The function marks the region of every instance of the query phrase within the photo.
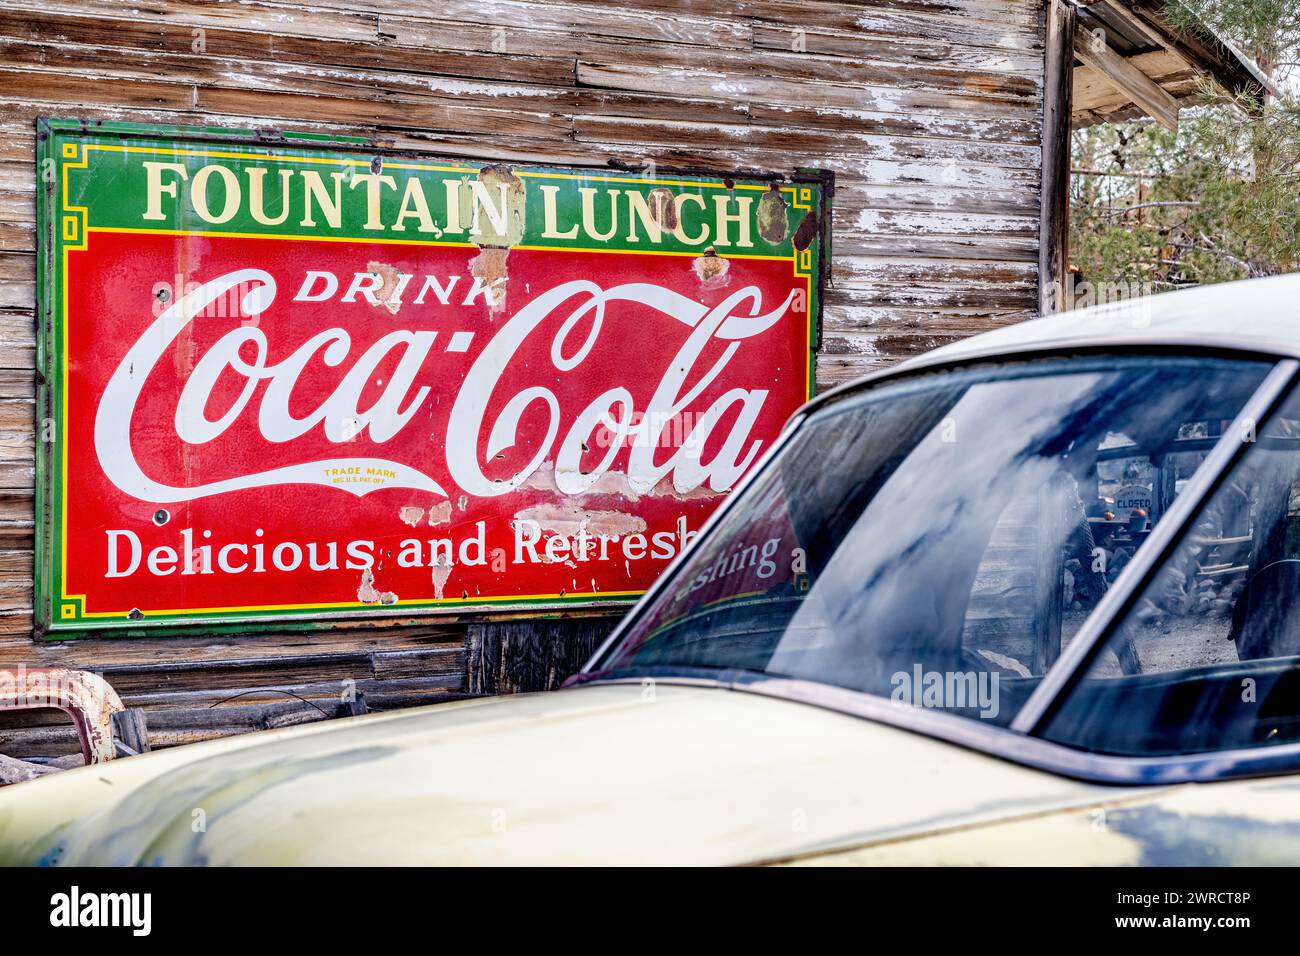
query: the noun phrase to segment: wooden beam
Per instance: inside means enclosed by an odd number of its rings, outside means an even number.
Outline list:
[[[1148,44],[1160,46],[1182,58],[1190,66],[1190,61],[1185,58],[1170,37],[1157,31],[1125,4],[1116,0],[1103,0],[1092,5],[1098,8],[1104,8],[1108,14],[1114,16],[1135,32],[1142,36]]]
[[[1068,231],[1074,43],[1077,18],[1075,8],[1057,0],[1049,0],[1046,15],[1044,99],[1041,169],[1042,174],[1039,237],[1039,307],[1042,314],[1064,311],[1067,302],[1068,260]]]
[[[1110,48],[1102,32],[1078,32],[1074,37],[1074,53],[1084,62],[1101,75],[1118,90],[1167,128],[1176,131],[1178,122],[1178,104],[1174,98],[1131,62]]]
[[[1208,78],[1192,69],[1185,68],[1180,60],[1163,49],[1128,57],[1130,61],[1177,100],[1204,89]],[[1109,80],[1087,65],[1076,65],[1073,79],[1073,108],[1076,114],[1097,108],[1100,103],[1103,112],[1131,105],[1131,99],[1116,90]]]

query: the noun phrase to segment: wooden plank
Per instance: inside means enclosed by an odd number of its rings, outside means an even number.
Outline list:
[[[6,99],[73,107],[86,103],[88,85],[86,76],[21,69],[0,68],[0,90],[6,90]],[[105,104],[149,108],[188,109],[193,106],[194,89],[187,81],[161,82],[126,79],[109,84],[95,84],[95,102]]]
[[[0,222],[0,251],[15,251],[32,252],[35,248],[35,230],[30,222]],[[4,108],[6,104],[0,103],[0,109]]]
[[[1038,255],[1038,240],[1013,237],[1003,238],[934,235],[930,236],[913,236],[853,237],[837,241],[836,252],[866,255],[893,255],[962,260],[983,260],[993,257],[1004,261],[1036,262]],[[1037,314],[1037,302],[1033,311]]]
[[[323,720],[340,714],[337,700],[324,700],[308,685],[297,685],[276,694],[274,688],[260,688],[251,692],[243,706],[203,704],[199,695],[178,702],[172,700],[140,712],[148,725],[148,741],[151,749],[164,749],[219,737]],[[0,725],[0,754],[13,753],[28,757],[51,758],[74,753],[79,745],[74,726],[57,711],[41,723],[17,724],[7,721]],[[433,687],[415,680],[360,683],[358,691],[370,711],[382,711],[454,701],[474,695]],[[137,699],[124,699],[132,708],[142,706]]]
[[[381,39],[380,18],[401,17],[434,19],[447,34],[469,33],[489,43],[503,32],[506,47],[515,31],[547,30],[561,33],[580,32],[639,41],[737,48],[749,46],[749,26],[735,17],[668,15],[621,9],[608,5],[578,8],[571,4],[543,4],[504,0],[443,0],[434,6],[422,0],[389,0],[361,11],[353,0],[314,0],[310,3],[265,3],[211,4],[172,0],[152,0],[146,8],[131,0],[52,0],[48,5],[34,0],[11,0],[10,5],[38,12],[45,10],[208,28],[243,28],[281,35],[323,36],[369,44]]]
[[[1176,131],[1178,120],[1178,105],[1175,99],[1137,66],[1111,49],[1102,38],[1093,33],[1075,33],[1073,40],[1074,53],[1084,62],[1106,78],[1111,84],[1164,126]]]
[[[852,222],[858,230],[876,237],[884,235],[948,236],[969,235],[973,236],[986,235],[1034,238],[1038,231],[1037,217],[1000,216],[976,213],[934,213],[909,211],[865,209],[858,213]]]
[[[378,17],[372,13],[356,13],[355,5],[343,12],[251,2],[232,4],[197,3],[186,0],[151,0],[146,7],[132,0],[7,0],[6,7],[39,15],[58,13],[77,15],[92,14],[113,23],[123,20],[156,24],[173,24],[187,28],[190,35],[182,47],[189,49],[200,37],[194,29],[234,28],[278,35],[298,35],[370,43],[378,39]]]
[[[937,39],[985,36],[991,45],[1011,44],[1018,41],[1036,46],[1041,42],[1037,36],[1036,5],[1015,3],[952,4],[945,9],[939,6],[891,2],[887,3],[819,3],[812,5],[803,0],[752,0],[746,6],[746,13],[753,18],[786,25],[806,24],[809,29],[868,34],[879,32],[900,32],[904,35],[932,37]]]
[[[848,302],[835,304],[825,326],[829,330],[846,333],[863,332],[869,335],[891,330],[923,331],[932,326],[940,327],[944,332],[965,336],[976,334],[1023,320],[1031,315],[1032,309],[1024,306],[1008,309],[991,309],[981,306],[967,308],[955,307],[940,311],[924,306],[919,307],[869,306],[853,305],[851,297]]]
[[[1032,110],[1005,111],[996,115],[965,115],[956,108],[945,110],[914,110],[906,113],[844,108],[828,108],[818,103],[774,104],[750,102],[746,111],[749,120],[757,126],[801,127],[807,129],[849,130],[882,135],[919,136],[1027,146],[1036,146],[1040,143],[1041,125]]]
[[[567,137],[572,123],[564,117],[508,110],[488,110],[434,102],[416,104],[397,101],[381,102],[304,94],[289,94],[234,88],[209,87],[197,90],[196,105],[204,111],[242,116],[323,119],[363,122],[366,118],[391,126],[425,130],[436,129],[513,137],[540,136]]]
[[[1028,35],[1013,38],[1011,43],[999,43],[996,33],[968,29],[948,31],[946,23],[942,36],[882,30],[831,32],[807,28],[801,24],[792,23],[788,25],[755,25],[754,30],[754,46],[758,48],[791,51],[801,48],[812,54],[881,61],[900,60],[937,63],[952,68],[965,68],[1042,74],[1044,60],[1036,42]]]
[[[30,394],[25,398],[0,398],[0,428],[7,432],[34,427],[34,400]],[[16,373],[30,370],[30,366],[22,370],[15,369],[11,370],[0,369],[0,372]],[[22,386],[16,386],[15,391],[19,390]]]
[[[650,146],[690,142],[694,149],[741,149],[752,146],[808,157],[844,153],[886,161],[919,160],[979,164],[1020,169],[1035,168],[1039,160],[1039,148],[955,139],[915,139],[899,136],[881,136],[853,131],[811,130],[796,127],[782,128],[760,127],[744,124],[692,124],[604,117],[575,116],[573,122],[574,136],[580,142],[607,143]]]
[[[209,68],[229,69],[232,62],[259,60],[277,64],[302,64],[315,67],[342,66],[371,70],[464,77],[544,85],[573,85],[574,59],[570,56],[540,55],[506,55],[501,53],[444,49],[435,42],[411,47],[380,41],[377,34],[364,43],[318,35],[281,34],[248,28],[204,28],[199,50],[194,47],[199,40],[189,26],[45,12],[39,15],[20,10],[0,10],[0,35],[37,45],[48,53],[64,51],[95,64],[98,58],[86,46],[104,51],[126,50],[163,60],[172,56],[178,68],[169,72],[178,73],[188,63],[187,76],[200,64]],[[18,44],[8,44],[6,52],[10,58],[18,54]],[[446,23],[438,35],[447,36]]]
[[[35,393],[35,374],[31,369],[19,370],[8,370],[0,369],[0,411],[4,408],[4,401],[9,400],[31,400]],[[0,413],[0,422],[4,421],[3,413]]]
[[[248,705],[284,702],[291,695],[318,702],[329,701],[337,705],[340,701],[340,688],[337,682],[300,682],[235,688],[195,689],[182,691],[144,690],[125,695],[122,699],[127,706],[151,710],[191,707],[215,708],[237,704]],[[464,654],[460,658],[460,670],[454,675],[359,680],[349,689],[359,696],[363,695],[370,711],[393,709],[395,701],[440,702],[463,694]]]
[[[380,18],[380,34],[383,41],[405,48],[413,47],[470,49],[502,55],[546,55],[573,58],[595,51],[659,44],[703,45],[715,49],[747,49],[751,47],[749,25],[734,20],[698,20],[693,22],[680,18],[639,18],[601,25],[596,20],[574,29],[561,26],[562,18],[530,18],[523,24],[492,23],[473,18],[467,21],[456,22],[445,19],[446,11],[438,8],[437,16],[419,15],[413,10],[403,14],[395,8],[384,8]],[[471,33],[465,29],[468,24],[476,30]]]
[[[1100,2],[1087,2],[1090,12],[1109,22],[1117,22],[1124,28],[1147,45],[1160,46],[1180,60],[1185,67],[1191,68],[1193,64],[1182,53],[1178,45],[1169,37],[1152,28],[1150,24],[1138,15],[1126,3],[1115,0],[1100,0]]]
[[[29,426],[11,431],[0,431],[0,461],[9,462],[24,462],[32,459],[35,453],[35,431],[34,423]]]
[[[437,20],[486,24],[504,30],[504,46],[509,49],[512,34],[518,31],[543,30],[564,34],[581,33],[651,42],[643,45],[689,45],[723,49],[741,49],[750,46],[750,26],[740,17],[726,15],[726,7],[715,6],[704,15],[692,15],[679,9],[662,13],[629,9],[628,5],[520,2],[516,0],[443,0],[435,6]],[[429,17],[430,5],[420,0],[386,0],[382,9],[386,15],[416,18]],[[334,8],[348,7],[351,0],[313,0],[322,6]]]
[[[773,50],[731,51],[715,51],[706,62],[711,71],[765,76],[772,79],[860,86],[887,86],[892,88],[944,91],[966,94],[982,93],[1012,101],[1017,97],[1037,98],[1041,85],[1041,73],[1034,71],[1025,73],[995,69],[961,69],[942,64],[897,58],[890,60],[852,59]],[[604,56],[589,54],[578,57],[580,63],[590,65],[622,65],[645,66],[663,70],[698,69],[705,64],[682,48],[644,49],[632,50],[620,49]]]
[[[34,461],[11,462],[0,462],[0,490],[7,492],[30,492],[34,490],[35,478]]]
[[[1034,309],[1036,289],[1029,287],[1001,286],[993,284],[960,284],[949,281],[873,283],[861,294],[855,295],[853,290],[845,290],[845,297],[850,301],[868,297],[875,309],[904,308],[927,308],[932,310],[927,324],[941,329],[945,323],[945,313],[951,309],[995,309],[1020,311]],[[834,316],[834,303],[828,296],[828,304],[832,310],[832,316],[824,320],[824,327],[829,331],[838,328],[841,324]]]
[[[613,62],[601,63],[579,61],[577,71],[578,82],[583,85],[661,94],[671,93],[674,89],[687,91],[690,95],[740,101],[760,101],[771,104],[800,105],[808,100],[797,84],[747,71],[726,72],[700,67],[674,70]],[[921,109],[952,109],[975,115],[1005,115],[1027,106],[1037,106],[1036,98],[991,94],[983,95],[959,89],[902,88],[888,83],[839,83],[826,80],[817,83],[818,101],[826,107],[899,112]]]
[[[147,722],[143,711],[137,708],[129,708],[112,715],[113,736],[123,745],[135,754],[145,753],[151,749],[149,741]]]
[[[615,621],[594,619],[579,626],[565,626],[549,621],[471,625],[468,632],[467,691],[476,694],[499,694],[557,689],[562,682],[581,668],[612,629]]]
[[[1000,188],[966,189],[943,185],[918,184],[914,185],[863,184],[854,182],[836,185],[836,200],[851,204],[851,208],[868,208],[923,211],[928,210],[945,210],[951,212],[971,212],[1018,216],[1033,216],[1038,214],[1039,204],[1035,194],[1023,188]]]
[[[1073,59],[1071,52],[1076,46],[1077,17],[1074,8],[1058,0],[1051,0],[1046,12],[1046,72],[1043,108],[1042,141],[1042,188],[1040,198],[1038,303],[1043,315],[1063,311],[1067,303],[1069,195],[1070,184]]]

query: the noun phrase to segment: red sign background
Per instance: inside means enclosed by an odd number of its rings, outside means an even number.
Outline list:
[[[637,301],[610,301],[587,354],[571,368],[557,368],[553,347],[577,301],[549,313],[496,372],[472,452],[487,481],[506,484],[540,454],[541,463],[513,490],[487,496],[462,487],[448,465],[450,413],[470,369],[521,308],[560,284],[582,280],[606,290],[631,282],[665,289],[712,309],[748,287],[758,299],[734,310],[739,317],[771,312],[794,294],[780,321],[745,339],[710,338],[677,391],[684,396],[720,361],[725,364],[682,413],[653,431],[653,463],[662,464],[707,430],[698,459],[707,466],[732,442],[767,449],[787,417],[807,398],[809,279],[794,275],[789,258],[728,257],[725,277],[702,279],[694,256],[517,249],[508,251],[504,305],[494,311],[485,295],[466,305],[476,247],[91,231],[86,249],[67,253],[66,488],[66,593],[83,595],[87,617],[242,611],[599,599],[643,591],[718,503],[727,488],[675,488],[672,472],[648,491],[627,480],[633,438],[599,427],[584,437],[581,474],[599,466],[613,437],[621,447],[588,494],[566,495],[555,481],[556,452],[578,415],[611,388],[625,388],[642,414],[693,330],[682,321]],[[185,441],[177,432],[178,402],[195,369],[222,337],[239,328],[255,328],[265,336],[264,368],[284,362],[312,337],[334,328],[350,339],[346,356],[333,367],[317,351],[291,386],[287,408],[295,419],[309,419],[373,343],[398,330],[436,333],[400,408],[430,388],[408,421],[383,442],[364,426],[340,442],[321,423],[286,441],[267,440],[258,421],[269,386],[225,367],[201,405],[204,420],[215,423],[238,405],[230,424],[206,442]],[[276,297],[262,313],[199,314],[149,368],[129,370],[141,392],[129,414],[129,455],[149,480],[182,490],[286,466],[342,458],[382,459],[415,468],[447,493],[381,485],[360,496],[345,487],[303,483],[248,487],[177,501],[154,501],[127,493],[106,474],[95,432],[102,398],[125,356],[184,290],[174,281],[204,283],[243,269],[264,269],[276,282]],[[395,311],[360,296],[340,302],[355,274],[389,269],[414,276]],[[558,416],[542,398],[526,404],[513,442],[488,455],[491,427],[519,393],[540,387],[555,395]],[[384,394],[406,350],[397,346],[372,370],[355,408],[362,414]],[[308,271],[334,273],[341,287],[328,302],[294,301]],[[705,429],[699,417],[735,389],[764,393],[753,421],[742,421],[742,401],[731,402]],[[445,306],[433,295],[413,301],[426,276],[459,277]],[[573,358],[593,326],[589,317],[570,329],[557,354]],[[255,365],[257,349],[246,343],[238,356]],[[535,551],[519,545],[524,538],[538,532]]]

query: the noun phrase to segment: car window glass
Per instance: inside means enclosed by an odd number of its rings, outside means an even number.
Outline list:
[[[1049,721],[1044,735],[1053,740],[1097,752],[1131,755],[1164,755],[1300,742],[1300,400],[1295,399],[1257,435],[1248,427],[1241,436],[1248,448],[1240,464],[1223,481],[1109,639],[1094,662]]]
[[[622,639],[597,666],[607,670],[675,667],[741,669],[819,681],[1001,723],[1008,722],[1113,580],[1114,567],[1140,546],[1176,491],[1175,467],[1167,465],[1184,423],[1233,418],[1269,369],[1265,363],[1144,356],[1042,361],[931,374],[839,402],[809,419],[700,546],[629,621]],[[1110,483],[1100,476],[1117,435],[1125,435],[1124,457],[1140,462],[1136,470],[1118,466]],[[1126,480],[1130,514],[1120,521],[1112,493]]]

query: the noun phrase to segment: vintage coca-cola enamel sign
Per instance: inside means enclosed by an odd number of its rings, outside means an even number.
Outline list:
[[[677,555],[810,394],[825,259],[826,184],[820,177],[756,178],[487,165],[366,152],[361,144],[45,120],[40,126],[42,259],[38,615],[43,633],[222,621],[578,606],[633,599]]]

